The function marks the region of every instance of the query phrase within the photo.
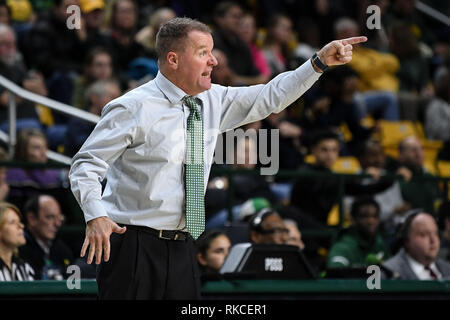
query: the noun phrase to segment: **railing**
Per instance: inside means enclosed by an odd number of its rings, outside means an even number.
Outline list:
[[[339,210],[339,222],[337,227],[341,227],[345,219],[345,214],[343,200],[346,193],[345,190],[345,183],[346,179],[360,179],[373,177],[368,174],[347,174],[323,172],[316,172],[301,170],[280,170],[274,177],[289,177],[294,179],[304,177],[314,177],[318,179],[328,179],[333,178],[338,180],[338,195],[337,195]],[[215,176],[221,175],[227,177],[229,182],[229,186],[227,190],[227,204],[228,216],[227,221],[232,222],[233,218],[234,189],[232,176],[237,174],[246,175],[260,175],[260,170],[256,169],[252,170],[244,169],[218,168],[212,167],[211,174]],[[47,163],[47,164],[23,162],[11,161],[0,161],[0,166],[11,167],[34,168],[69,168],[71,163]],[[432,176],[427,177],[419,177],[424,181],[433,180],[441,184],[440,188],[442,200],[449,199],[450,177]],[[401,175],[388,174],[381,177],[385,179],[391,179],[396,180],[403,179]]]
[[[0,139],[8,144],[8,153],[12,157],[17,140],[16,133],[16,113],[17,103],[16,96],[28,101],[45,106],[57,112],[66,114],[93,123],[97,123],[101,117],[74,107],[31,92],[24,89],[8,79],[0,75],[0,87],[4,88],[8,93],[8,112],[9,134],[0,131]],[[65,163],[70,164],[70,158],[63,156],[51,151],[50,150],[47,154],[50,159]]]
[[[368,174],[349,174],[322,172],[299,170],[281,170],[274,176],[279,177],[289,177],[293,178],[310,177],[314,177],[318,179],[322,179],[337,178],[339,187],[337,196],[339,209],[339,223],[338,227],[341,227],[345,217],[343,199],[346,193],[345,190],[345,183],[346,179],[352,179],[356,178],[358,179],[371,178],[372,176]],[[238,174],[247,175],[259,175],[261,171],[257,170],[238,169],[218,168],[213,168],[212,174],[220,174],[228,177],[229,185],[227,202],[228,216],[228,221],[232,221],[233,214],[232,210],[233,202],[233,192],[234,188],[232,179],[230,179],[232,175]],[[432,180],[443,183],[440,189],[442,196],[444,200],[448,198],[449,191],[450,177],[431,176],[429,177],[420,177],[423,181]],[[404,178],[401,175],[387,174],[381,177],[381,178],[397,180]]]
[[[431,7],[424,3],[420,1],[417,1],[415,5],[416,9],[417,9],[427,15],[439,21],[447,26],[450,26],[450,18],[444,14]]]
[[[350,298],[362,299],[366,298],[373,299],[377,297],[388,297],[392,299],[443,299],[448,300],[450,296],[450,280],[434,281],[406,280],[382,280],[379,290],[368,290],[366,279],[328,279],[306,280],[264,280],[252,279],[254,280],[208,281],[202,285],[202,296],[206,299],[231,299],[245,298],[256,299],[267,299],[267,296],[271,296],[273,300],[290,298],[294,299],[303,298],[316,298],[324,297],[337,299]],[[74,287],[72,281],[69,281],[73,289],[69,289],[67,281],[41,281],[7,282],[0,282],[0,299],[90,299],[95,300],[98,292],[96,280],[81,280],[78,287]]]

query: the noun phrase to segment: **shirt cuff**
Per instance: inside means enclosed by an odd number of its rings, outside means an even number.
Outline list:
[[[316,72],[311,62],[311,59],[309,59],[306,61],[294,71],[299,82],[307,86],[308,88],[312,86],[320,77],[323,73],[324,72]]]
[[[312,74],[318,76],[318,77],[324,73],[325,72],[317,72],[314,67],[313,64],[312,60],[311,58],[304,62],[306,63],[303,64],[306,64],[311,73]]]
[[[92,200],[83,204],[82,210],[83,210],[86,223],[93,219],[105,216],[106,217],[108,216],[101,202],[101,200]]]

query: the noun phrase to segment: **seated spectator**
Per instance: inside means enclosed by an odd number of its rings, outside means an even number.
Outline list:
[[[440,197],[440,191],[437,181],[433,179],[433,175],[424,168],[425,155],[422,143],[417,137],[411,136],[406,138],[399,144],[398,151],[398,165],[393,164],[393,169],[399,166],[404,166],[412,172],[412,178],[408,181],[400,181],[401,190],[404,200],[410,204],[413,209],[420,209],[434,213],[435,203]]]
[[[246,42],[250,49],[253,60],[261,75],[266,76],[268,81],[271,75],[271,70],[268,64],[263,52],[256,44],[257,30],[255,18],[251,13],[245,13],[242,17],[240,21],[240,37]]]
[[[207,227],[212,228],[218,228],[224,226],[227,220],[228,213],[226,209],[227,207],[227,195],[231,183],[233,184],[233,200],[232,205],[237,217],[241,207],[244,202],[252,198],[261,197],[267,199],[270,203],[274,203],[276,199],[265,176],[260,175],[244,174],[235,173],[231,177],[231,181],[225,176],[218,176],[211,178],[208,184],[205,199],[205,209],[207,212]],[[228,154],[227,164],[231,164],[230,168],[245,170],[254,170],[256,166],[257,153],[256,148],[256,141],[252,138],[246,137],[242,139],[238,138],[237,142],[234,146],[233,158]]]
[[[332,246],[329,252],[327,266],[329,268],[360,268],[379,263],[384,260],[389,256],[389,251],[388,247],[379,231],[380,219],[380,208],[378,203],[371,197],[362,197],[354,201],[351,211],[351,215],[353,224],[350,228],[343,230],[336,241]]]
[[[401,248],[397,254],[388,260],[382,263],[385,270],[384,277],[405,280],[431,280],[444,279],[450,277],[450,264],[437,256],[440,248],[440,242],[437,224],[434,218],[430,214],[423,212],[418,212],[410,215],[405,221],[400,230],[400,240]]]
[[[267,27],[267,34],[263,48],[263,53],[271,71],[270,79],[287,70],[287,63],[290,57],[289,42],[293,39],[292,28],[292,22],[289,17],[281,14],[274,14],[269,20]]]
[[[419,95],[427,94],[430,83],[430,73],[427,59],[421,51],[417,37],[413,33],[411,27],[406,23],[395,23],[389,27],[388,32],[390,47],[391,52],[395,54],[400,61],[400,68],[397,74],[400,81],[400,91],[412,93]]]
[[[8,169],[7,176],[7,182],[10,187],[8,201],[16,205],[23,211],[23,205],[27,199],[44,191],[52,194],[58,198],[63,198],[64,188],[67,188],[67,174],[66,170],[58,169],[35,168],[33,169],[27,168],[13,167]],[[16,161],[40,164],[44,164],[48,162],[47,153],[47,141],[45,136],[41,131],[34,129],[26,129],[19,132],[14,159]]]
[[[286,242],[286,244],[296,246],[301,250],[305,249],[305,245],[302,240],[302,236],[300,231],[298,228],[296,221],[291,219],[283,219],[283,221],[285,225],[288,230],[288,238]]]
[[[7,173],[7,168],[5,167],[0,167],[0,202],[2,202],[6,199],[9,192],[9,186],[6,179]],[[3,161],[7,161],[8,159],[6,152],[0,147],[0,162]]]
[[[270,208],[266,208],[259,211],[253,215],[249,221],[250,236],[252,243],[259,244],[284,244],[288,241],[288,237],[289,231],[284,224],[283,220],[277,212]]]
[[[250,50],[246,43],[239,36],[240,32],[239,28],[241,19],[243,14],[242,9],[238,3],[227,1],[223,1],[218,4],[214,11],[214,16],[215,26],[213,34],[214,43],[214,47],[224,52],[227,57],[230,68],[237,76],[235,85],[239,84],[248,85],[263,83],[267,81],[266,76],[261,75],[259,71],[254,64]]]
[[[136,41],[144,47],[145,47],[150,54],[150,58],[157,58],[157,54],[155,50],[156,40],[156,35],[161,25],[166,22],[177,16],[175,11],[170,8],[166,7],[162,7],[154,11],[155,12],[151,15],[147,26],[138,31],[135,37]]]
[[[136,40],[138,10],[137,5],[133,0],[116,0],[111,3],[111,11],[107,12],[106,17],[106,24],[111,33],[112,39],[112,52],[114,59],[114,68],[117,72],[120,75],[124,74],[133,60],[137,58],[145,56],[147,53],[144,47],[139,43]]]
[[[216,84],[224,86],[233,86],[236,82],[236,76],[234,72],[230,68],[228,63],[228,59],[224,52],[218,49],[213,49],[212,52],[218,63],[216,67],[214,67],[211,73],[211,81]]]
[[[230,251],[231,245],[230,239],[228,237],[225,233],[219,230],[210,229],[205,231],[196,241],[197,252],[197,260],[201,269],[202,275],[218,273]]]
[[[83,74],[78,77],[74,80],[74,89],[72,99],[72,105],[83,110],[87,110],[87,102],[85,98],[85,92],[88,87],[95,82],[101,80],[108,80],[114,77],[111,54],[105,48],[96,47],[89,51],[86,56],[84,64],[84,69]]]
[[[26,241],[23,230],[24,226],[21,221],[21,215],[19,209],[14,205],[4,202],[0,202],[0,282],[5,281],[27,281],[34,280],[35,272],[31,266],[19,257],[18,248],[25,245]]]
[[[360,113],[360,117],[363,118],[370,114],[374,117],[392,121],[399,121],[399,110],[397,94],[399,87],[399,80],[396,74],[400,66],[400,62],[396,56],[392,54],[381,52],[375,49],[369,47],[369,44],[360,44],[355,46],[351,62],[347,65],[354,70],[358,76],[358,85],[353,95],[353,99],[357,106]],[[360,33],[358,25],[356,22],[348,18],[341,18],[335,22],[335,32],[338,39],[356,36]]]
[[[49,93],[49,97],[58,101],[69,104],[72,93],[72,79],[73,75],[80,72],[82,60],[84,55],[82,39],[79,30],[67,27],[67,21],[71,14],[71,11],[66,9],[72,5],[78,5],[78,0],[55,0],[51,9],[47,11],[42,11],[33,24],[31,29],[24,35],[22,52],[24,53],[26,62],[29,68],[35,69],[42,73],[47,82]],[[57,121],[63,123],[67,118],[62,118]]]
[[[367,128],[361,125],[361,115],[354,100],[354,95],[357,89],[357,84],[358,78],[355,72],[347,66],[341,66],[327,71],[321,78],[315,87],[311,88],[305,96],[305,107],[302,113],[299,124],[304,130],[303,136],[307,145],[316,130],[331,130],[342,135],[341,155],[350,155],[355,153],[361,143],[371,136],[376,127],[371,128]],[[341,127],[345,124],[351,132],[352,139],[345,142]]]
[[[99,80],[88,87],[85,93],[87,105],[87,111],[100,117],[103,107],[110,101],[120,96],[121,92],[118,83],[112,80]],[[96,125],[81,119],[73,118],[68,122],[68,133],[65,140],[65,153],[70,156],[72,156],[77,152],[93,130]]]
[[[403,221],[403,215],[411,209],[411,206],[403,199],[399,182],[395,181],[391,187],[381,192],[374,195],[375,199],[380,206],[380,220],[382,225],[386,228],[391,230],[395,230],[397,225]],[[361,150],[358,155],[359,162],[363,171],[370,171],[377,176],[385,175],[388,171],[386,170],[388,161],[394,161],[387,157],[379,141],[371,139],[369,139],[362,145]],[[396,170],[396,174],[402,175],[404,180],[408,182],[412,174],[408,169],[401,167]],[[373,177],[361,180],[362,184],[370,183],[374,181]],[[345,202],[353,202],[353,197],[346,197]]]
[[[272,145],[271,145],[273,129],[278,130],[279,137],[277,141],[279,150],[279,168],[282,170],[295,170],[303,163],[304,153],[306,153],[306,149],[302,142],[303,136],[303,131],[302,129],[295,119],[289,116],[286,109],[278,113],[272,113],[265,119],[261,121],[261,128],[267,130],[267,149],[272,151]],[[286,180],[290,181],[293,179],[287,178],[278,178],[275,180],[280,181]]]
[[[318,23],[313,18],[309,17],[301,17],[297,22],[298,29],[297,34],[299,42],[293,51],[288,63],[288,69],[293,70],[300,66],[306,61],[311,58],[314,54],[320,50],[320,33]]]
[[[24,211],[26,219],[26,232],[27,244],[20,248],[20,255],[31,264],[36,273],[36,279],[61,280],[66,276],[66,269],[73,261],[73,254],[68,246],[56,236],[65,218],[58,202],[54,197],[47,195],[40,195],[34,197],[27,201]]]
[[[339,189],[339,177],[326,174],[332,174],[332,168],[338,158],[339,150],[339,143],[338,136],[332,132],[326,131],[315,133],[312,141],[311,152],[315,160],[314,164],[306,164],[298,169],[308,173],[314,174],[300,177],[299,177],[294,184],[291,194],[291,205],[299,209],[298,216],[295,218],[299,225],[300,229],[311,228],[322,228],[327,225],[328,216],[333,206],[338,201]],[[372,183],[368,184],[361,184],[360,179],[345,179],[345,193],[356,196],[357,195],[373,194],[389,188],[392,184],[393,180],[380,177]]]
[[[450,142],[450,74],[448,71],[445,75],[441,76],[439,80],[437,81],[435,90],[436,94],[435,97],[431,100],[426,109],[425,120],[425,129],[427,138],[433,140],[441,140],[446,142]]]
[[[82,14],[82,20],[81,27],[78,31],[83,45],[83,53],[85,54],[95,47],[101,47],[109,49],[107,50],[112,50],[112,37],[103,29],[102,25],[104,21],[105,11],[105,0],[80,0],[79,4]]]
[[[358,90],[362,92],[373,91],[383,91],[398,92],[399,88],[399,80],[396,74],[400,67],[400,61],[394,54],[381,52],[366,45],[359,44],[353,47],[354,51],[352,57],[352,61],[348,64],[352,69],[356,71],[359,77],[359,83]],[[350,37],[360,33],[358,24],[350,18],[344,17],[336,21],[334,26],[336,37],[340,39]]]
[[[32,74],[27,72],[20,53],[17,48],[16,36],[12,28],[7,25],[0,24],[0,74],[19,86],[36,93],[46,95],[46,92],[42,92],[42,87],[46,91],[42,79],[37,85],[36,81],[32,81]],[[41,128],[41,124],[34,103],[16,97],[17,106],[16,117],[17,121],[16,126],[18,130],[25,128]],[[0,129],[7,132],[9,127],[8,120],[8,104],[9,100],[8,93],[4,88],[0,88]]]
[[[325,243],[321,244],[322,240],[320,238],[319,240],[313,236],[304,238],[303,237],[299,227],[299,210],[292,206],[282,205],[277,207],[277,211],[282,217],[287,229],[289,230],[288,239],[286,244],[297,245],[317,272],[324,270],[325,266],[324,258],[322,253],[323,249],[328,248],[330,243]]]

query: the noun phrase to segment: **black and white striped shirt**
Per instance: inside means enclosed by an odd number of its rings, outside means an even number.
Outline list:
[[[30,281],[34,280],[35,272],[31,265],[25,262],[19,258],[13,257],[12,262],[12,266],[11,270],[1,258],[0,261],[0,282],[5,281]]]

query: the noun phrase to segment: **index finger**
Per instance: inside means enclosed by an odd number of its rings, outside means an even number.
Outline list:
[[[358,36],[360,37],[354,37],[343,39],[341,40],[343,45],[351,44],[355,44],[363,42],[366,42],[368,40],[367,37],[363,36]]]

